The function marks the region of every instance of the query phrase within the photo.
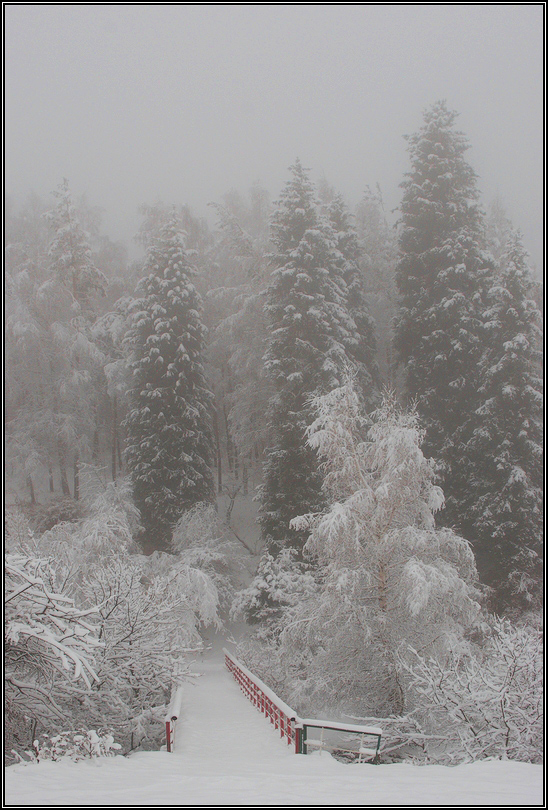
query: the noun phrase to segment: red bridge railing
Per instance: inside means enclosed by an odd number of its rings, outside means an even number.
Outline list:
[[[358,756],[358,762],[366,761],[378,764],[379,760],[382,728],[300,718],[294,710],[286,704],[253,673],[249,670],[228,651],[223,649],[226,665],[246,696],[270,721],[280,732],[280,736],[286,738],[288,744],[293,744],[295,753],[306,754],[309,747],[325,750],[336,750],[340,752],[350,752]],[[340,744],[332,744],[325,735],[326,731],[349,734],[360,741],[358,749],[345,747]],[[309,738],[308,732],[313,729],[321,730],[320,740]]]
[[[181,712],[181,708],[183,693],[181,686],[178,686],[173,696],[168,708],[168,711],[165,717],[166,741],[166,750],[173,753],[175,741],[175,732],[176,722]]]
[[[288,745],[293,744],[295,748],[295,753],[301,753],[301,744],[302,728],[299,724],[296,712],[286,704],[268,687],[229,652],[224,648],[225,663],[243,692],[248,698],[270,721],[280,732],[280,736],[286,738]]]

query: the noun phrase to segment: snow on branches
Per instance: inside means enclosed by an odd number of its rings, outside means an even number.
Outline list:
[[[71,598],[64,593],[51,591],[45,580],[52,575],[49,561],[20,553],[8,553],[5,562],[5,640],[6,696],[8,711],[14,714],[20,713],[42,718],[63,719],[65,713],[60,701],[69,694],[89,691],[97,679],[94,666],[94,657],[100,644],[97,634],[96,608],[78,609]]]
[[[163,715],[172,690],[189,675],[188,655],[202,647],[199,626],[219,625],[217,610],[219,597],[214,581],[208,573],[173,555],[156,553],[148,557],[133,552],[130,525],[135,516],[122,488],[109,484],[103,493],[91,493],[91,513],[78,523],[63,523],[35,538],[20,526],[9,537],[15,552],[8,556],[6,610],[8,614],[7,644],[10,738],[18,750],[26,750],[34,736],[29,741],[24,717],[49,734],[77,728],[110,728],[126,751],[141,747],[158,747],[163,734]]]
[[[543,747],[543,649],[541,631],[532,627],[510,625],[507,621],[494,620],[490,637],[481,651],[472,652],[450,647],[444,660],[416,653],[401,664],[410,676],[410,688],[414,693],[418,708],[416,715],[428,741],[424,750],[430,760],[450,764],[489,757],[497,757],[528,762],[541,762]]]
[[[410,643],[435,655],[442,650],[450,637],[461,639],[465,630],[476,622],[479,611],[474,558],[467,542],[447,529],[435,530],[433,513],[443,505],[443,492],[434,485],[432,465],[420,451],[421,435],[415,413],[401,410],[391,396],[385,396],[369,427],[361,413],[359,401],[351,381],[312,402],[318,416],[308,430],[309,444],[318,452],[323,465],[325,492],[330,505],[325,512],[303,516],[292,524],[310,532],[304,551],[317,563],[320,586],[316,593],[285,614],[281,641],[299,673],[294,681],[295,693],[324,703],[345,701],[348,708],[366,707],[373,714],[401,713],[407,702],[406,688],[396,654]]]

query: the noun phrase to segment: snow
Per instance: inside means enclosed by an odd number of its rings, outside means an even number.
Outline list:
[[[214,639],[212,651],[195,667],[204,675],[194,683],[186,685],[181,716],[176,729],[174,753],[152,752],[75,763],[67,761],[11,766],[6,769],[6,806],[299,806],[542,806],[543,770],[541,766],[518,762],[491,760],[462,765],[452,768],[441,766],[415,766],[411,764],[375,765],[347,765],[337,762],[327,754],[295,755],[273,727],[244,697],[224,665],[221,650],[222,640]]]

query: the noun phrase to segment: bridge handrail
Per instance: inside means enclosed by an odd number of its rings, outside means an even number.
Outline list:
[[[307,719],[299,718],[299,723],[310,727],[323,728],[331,730],[337,730],[354,733],[367,734],[374,736],[382,736],[382,729],[379,727],[368,726],[353,724],[340,723],[332,721],[326,721],[314,719]]]
[[[175,724],[181,713],[183,694],[183,688],[179,685],[172,698],[168,707],[168,710],[164,719],[166,732],[166,749],[169,753],[173,751],[175,739]]]
[[[228,658],[248,677],[260,688],[262,692],[286,714],[290,718],[297,719],[297,715],[296,711],[283,701],[263,682],[232,654],[223,647],[223,652],[225,655],[225,659]]]
[[[374,757],[373,761],[378,764],[382,732],[382,728],[357,724],[350,724],[299,717],[296,711],[278,697],[274,692],[231,653],[223,647],[227,667],[231,672],[252,701],[258,706],[277,728],[280,721],[280,716],[275,716],[271,710],[272,705],[289,720],[289,729],[286,725],[285,732],[289,743],[295,741],[295,753],[306,754],[307,745],[313,745],[313,741],[307,741],[307,728],[322,728],[322,740],[324,729],[360,734],[364,736],[374,736],[376,740],[376,748],[370,752]],[[262,693],[263,697],[259,697],[255,691],[252,697],[250,690],[246,688],[234,671],[236,669]],[[363,748],[363,741],[359,751],[360,757],[371,749]],[[284,737],[284,729],[282,724],[281,730]]]
[[[302,730],[296,721],[296,712],[277,696],[274,692],[227,650],[223,649],[225,656],[225,664],[250,701],[268,718],[275,728],[280,730],[280,736],[286,738],[288,744],[294,743],[296,753],[301,752],[302,744]]]

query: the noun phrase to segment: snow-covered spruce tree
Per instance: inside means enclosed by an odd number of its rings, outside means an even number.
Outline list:
[[[506,251],[507,244],[513,230],[511,222],[500,198],[497,196],[488,209],[486,220],[486,240],[487,248],[497,263],[499,262],[502,256]]]
[[[387,387],[398,390],[399,382],[394,365],[393,352],[393,321],[397,307],[397,296],[395,278],[395,272],[398,256],[398,250],[396,229],[390,226],[386,218],[381,190],[378,185],[374,192],[368,187],[355,211],[355,222],[360,248],[360,261],[370,313],[374,319],[376,336],[378,346],[377,361],[381,377]]]
[[[318,416],[309,429],[309,443],[322,459],[325,475],[324,494],[330,505],[324,513],[300,516],[292,525],[310,532],[304,551],[317,561],[319,589],[292,608],[288,608],[281,620],[280,652],[286,668],[287,694],[304,711],[316,709],[351,712],[378,717],[410,710],[405,680],[398,659],[411,645],[436,657],[443,654],[449,641],[462,644],[465,631],[476,622],[479,612],[474,556],[467,542],[448,529],[434,529],[434,513],[443,506],[443,492],[433,484],[433,468],[420,449],[422,435],[415,412],[401,411],[392,397],[385,397],[368,430],[352,382],[314,400]]]
[[[185,253],[184,234],[175,215],[150,242],[145,268],[148,274],[140,283],[140,297],[132,305],[132,324],[128,338],[132,350],[131,365],[133,375],[129,412],[126,420],[127,436],[126,458],[132,481],[135,501],[140,511],[144,529],[143,546],[146,550],[168,549],[173,527],[184,511],[199,502],[210,501],[214,495],[211,470],[212,446],[209,408],[212,399],[206,385],[202,361],[204,329],[200,316],[200,298],[192,282],[195,271]]]
[[[65,178],[57,191],[52,193],[58,200],[56,207],[45,215],[54,235],[49,250],[51,275],[57,278],[72,294],[75,311],[85,316],[89,314],[93,294],[97,292],[104,294],[107,282],[105,276],[94,264],[88,236],[81,226],[72,201],[67,179]]]
[[[370,410],[378,400],[379,384],[379,373],[375,357],[377,350],[375,331],[375,323],[369,311],[363,274],[360,266],[361,250],[356,231],[352,223],[350,213],[341,194],[337,192],[325,207],[325,212],[332,230],[336,246],[340,254],[339,271],[343,282],[338,284],[344,289],[346,308],[349,318],[346,323],[344,344],[346,352],[353,364],[356,381],[365,404]]]
[[[275,265],[267,295],[266,309],[270,322],[271,336],[265,359],[266,368],[276,390],[270,404],[269,417],[275,438],[266,463],[259,520],[265,545],[274,556],[285,546],[301,549],[305,539],[302,533],[289,527],[290,520],[303,511],[319,511],[323,506],[322,477],[314,450],[306,444],[305,431],[310,419],[309,399],[312,394],[329,391],[340,383],[345,366],[352,366],[352,360],[346,349],[354,323],[349,316],[340,271],[342,259],[328,223],[319,217],[314,188],[300,162],[291,167],[292,176],[283,190],[271,223],[271,237],[276,251],[272,258]]]
[[[543,531],[543,385],[540,377],[541,359],[541,315],[531,297],[533,282],[520,232],[513,232],[501,257],[498,277],[489,291],[485,324],[487,345],[480,367],[482,380],[481,393],[484,401],[475,414],[477,424],[470,443],[470,450],[478,460],[481,474],[471,481],[473,500],[469,518],[480,572],[485,582],[495,588],[494,607],[500,612],[515,608],[522,610],[540,608],[541,594]]]
[[[442,519],[447,524],[463,528],[460,519],[470,496],[469,483],[476,473],[476,459],[466,451],[471,429],[471,416],[480,403],[479,389],[480,385],[479,366],[483,350],[482,316],[486,289],[492,276],[492,262],[483,252],[482,214],[477,202],[476,174],[463,157],[469,143],[464,135],[454,128],[456,113],[447,109],[445,102],[438,102],[425,112],[424,124],[418,133],[408,137],[412,168],[402,184],[404,190],[401,208],[400,260],[397,267],[396,278],[400,296],[400,307],[396,322],[395,345],[399,360],[405,366],[407,394],[416,404],[425,434],[424,448],[426,454],[436,459],[446,498],[446,509]]]
[[[215,425],[218,461],[218,490],[223,491],[222,462],[225,446],[229,471],[238,479],[241,467],[243,490],[247,494],[249,466],[262,455],[264,447],[268,446],[268,424],[266,416],[272,388],[263,363],[268,337],[267,319],[264,309],[264,292],[269,280],[268,252],[269,213],[268,194],[259,185],[250,190],[249,203],[234,192],[224,196],[224,205],[213,205],[218,216],[218,229],[215,247],[210,253],[215,271],[210,277],[210,286],[205,299],[205,311],[211,336],[207,356],[214,381],[217,414]]]

